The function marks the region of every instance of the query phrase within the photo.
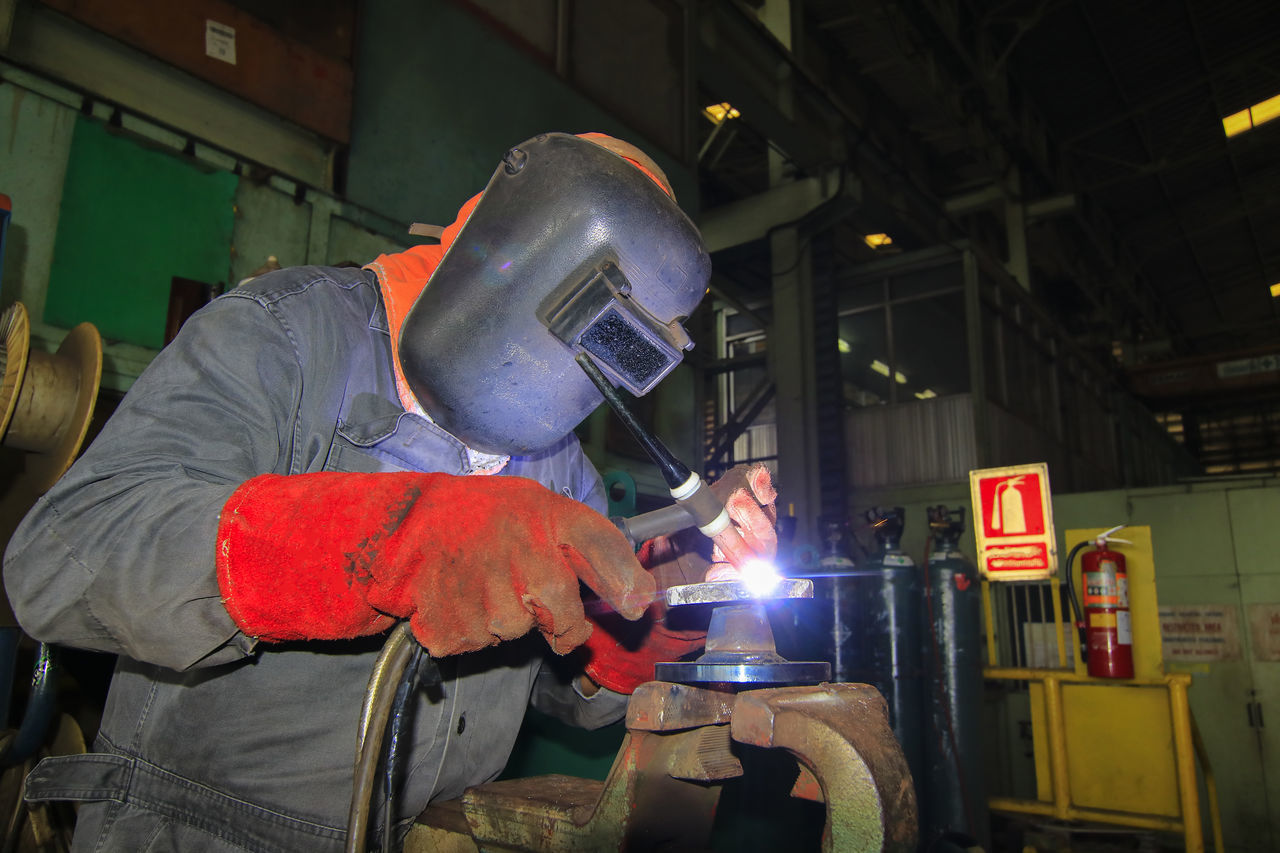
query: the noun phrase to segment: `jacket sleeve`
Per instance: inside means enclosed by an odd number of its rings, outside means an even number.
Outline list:
[[[233,661],[251,652],[254,642],[239,633],[222,605],[214,570],[214,549],[219,512],[235,488],[250,477],[285,466],[302,383],[300,361],[290,335],[269,304],[232,293],[218,299],[189,319],[176,338],[140,376],[92,445],[47,494],[40,498],[11,538],[4,557],[4,583],[21,627],[38,640],[115,653],[178,670]]]

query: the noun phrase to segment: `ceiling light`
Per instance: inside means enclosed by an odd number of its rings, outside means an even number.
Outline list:
[[[1254,105],[1250,108],[1250,112],[1253,124],[1255,127],[1280,116],[1280,94]]]
[[[890,374],[890,369],[888,365],[877,359],[872,362],[870,366],[873,371],[883,376],[888,377]]]
[[[908,378],[901,372],[895,372],[895,380],[900,384],[906,384]]]
[[[1273,297],[1280,297],[1280,283],[1270,285],[1270,292]]]
[[[713,124],[719,124],[728,119],[735,119],[740,117],[740,112],[726,101],[721,103],[710,105],[704,108],[703,113]]]
[[[868,246],[875,250],[886,246],[892,245],[892,238],[888,235],[884,233],[879,233],[875,234],[869,234],[864,236],[864,240]]]
[[[936,392],[931,389],[926,388],[924,390],[916,392],[914,396],[918,399],[923,400],[936,398],[937,396]]]
[[[838,352],[847,354],[852,352],[852,345],[846,340],[841,337],[838,341]]]
[[[1246,109],[1226,117],[1222,120],[1225,133],[1227,137],[1232,137],[1252,128],[1252,122],[1250,117],[1249,110]]]
[[[1224,131],[1227,137],[1232,137],[1265,123],[1280,116],[1280,94],[1257,103],[1250,107],[1223,118]]]

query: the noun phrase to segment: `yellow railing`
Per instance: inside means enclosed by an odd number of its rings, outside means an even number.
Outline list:
[[[1204,843],[1196,769],[1197,756],[1204,776],[1215,851],[1222,853],[1223,847],[1216,784],[1210,763],[1191,716],[1187,696],[1190,676],[1184,673],[1168,674],[1159,680],[1119,680],[1102,682],[1098,679],[1066,670],[987,667],[983,673],[987,679],[1026,682],[1042,685],[1048,761],[1049,800],[990,797],[989,806],[993,811],[1049,817],[1061,820],[1077,820],[1180,833],[1184,836],[1187,853],[1204,853]],[[1173,737],[1180,817],[1173,817],[1079,806],[1073,796],[1067,744],[1067,722],[1063,699],[1063,685],[1101,685],[1109,687],[1161,688],[1167,690]]]
[[[1204,853],[1205,844],[1197,770],[1197,758],[1205,785],[1209,821],[1215,851],[1224,851],[1217,790],[1211,764],[1190,712],[1188,693],[1190,674],[1165,672],[1156,593],[1154,557],[1149,526],[1126,527],[1127,544],[1117,547],[1126,557],[1131,608],[1135,679],[1104,679],[1089,676],[1080,654],[1080,642],[1058,575],[1042,582],[995,585],[983,580],[982,593],[987,649],[986,679],[1024,685],[1029,698],[1036,779],[1036,798],[993,797],[988,800],[991,811],[1181,833],[1188,853]],[[1092,541],[1102,529],[1066,530],[1066,544]],[[1080,563],[1071,567],[1075,588],[1080,589]]]

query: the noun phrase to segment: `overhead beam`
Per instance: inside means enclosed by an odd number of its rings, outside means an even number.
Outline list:
[[[763,238],[773,229],[786,223],[795,222],[836,196],[841,187],[839,171],[833,170],[819,178],[806,178],[784,184],[754,196],[703,212],[699,219],[699,228],[709,251],[714,252]]]

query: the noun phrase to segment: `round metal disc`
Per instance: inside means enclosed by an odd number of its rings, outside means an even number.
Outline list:
[[[816,684],[828,681],[830,677],[830,664],[826,662],[795,662],[789,661],[774,663],[702,663],[692,662],[660,662],[655,666],[657,680],[679,683]]]
[[[781,578],[768,592],[762,592],[740,580],[715,581],[673,586],[665,590],[666,604],[671,607],[689,604],[698,604],[795,598],[813,598],[813,580],[805,578]]]

